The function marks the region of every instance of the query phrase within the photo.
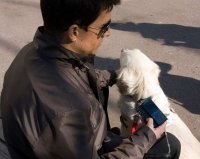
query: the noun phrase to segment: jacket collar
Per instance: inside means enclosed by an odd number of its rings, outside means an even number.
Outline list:
[[[89,63],[93,65],[94,63],[94,56],[93,54],[89,55],[82,54],[73,52],[61,46],[58,42],[54,37],[47,34],[44,34],[44,26],[43,28],[42,26],[38,28],[35,34],[33,41],[34,48],[36,49],[39,54],[45,58],[62,60],[62,61],[74,59],[75,60],[80,61],[83,63]]]

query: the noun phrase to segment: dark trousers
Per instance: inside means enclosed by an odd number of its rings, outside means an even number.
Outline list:
[[[178,159],[180,154],[181,146],[179,140],[173,135],[169,133],[167,133],[167,136],[168,137],[164,136],[155,143],[149,151],[145,154],[144,159]],[[168,138],[168,141],[167,143],[167,137]],[[168,144],[169,142],[169,146]]]

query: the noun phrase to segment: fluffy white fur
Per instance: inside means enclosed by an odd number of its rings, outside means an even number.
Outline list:
[[[170,108],[170,104],[159,83],[158,76],[159,78],[160,69],[158,65],[151,60],[143,53],[137,49],[132,50],[124,49],[121,52],[120,62],[121,68],[119,72],[118,77],[117,85],[121,94],[118,104],[121,110],[121,114],[125,117],[126,121],[125,120],[126,127],[123,122],[121,125],[122,131],[122,135],[126,136],[130,135],[132,122],[131,120],[134,115],[137,114],[135,107],[138,100],[147,98],[151,96],[152,99],[161,110],[168,118],[168,122],[167,124],[166,131],[172,133],[178,138],[181,143],[181,152],[180,159],[196,159],[200,157],[200,145],[199,141],[195,138],[189,129],[186,125],[176,113]]]

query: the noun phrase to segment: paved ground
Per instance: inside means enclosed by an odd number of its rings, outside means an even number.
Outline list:
[[[112,36],[105,40],[98,52],[96,60],[97,67],[102,68],[119,68],[119,57],[121,48],[139,48],[159,64],[162,70],[160,81],[165,93],[167,94],[170,99],[171,104],[188,126],[196,137],[200,140],[200,99],[200,46],[200,0],[179,0],[173,1],[147,0],[122,0],[122,4],[114,9],[113,15],[112,32]],[[13,59],[16,55],[20,48],[31,41],[37,27],[37,26],[42,25],[42,21],[39,8],[39,0],[1,0],[0,5],[0,91],[2,88],[4,74]],[[119,126],[119,111],[116,105],[117,100],[119,95],[116,87],[113,87],[110,92],[109,108],[113,126]]]
[[[196,0],[189,1],[185,0],[168,1],[152,0],[144,1],[146,0],[124,0],[121,5],[114,10],[112,27],[113,29],[113,33],[111,37],[105,41],[99,51],[97,60],[98,61],[98,66],[104,68],[108,67],[110,68],[119,66],[119,60],[115,59],[119,57],[121,48],[139,48],[151,58],[156,61],[161,68],[162,71],[160,81],[162,87],[169,98],[171,104],[188,126],[200,142],[200,138],[200,80],[200,21],[196,19],[200,19],[200,1]],[[110,105],[113,118],[113,125],[119,125],[119,122],[116,117],[118,113],[118,109],[116,107],[116,102],[119,95],[115,86],[111,91]]]

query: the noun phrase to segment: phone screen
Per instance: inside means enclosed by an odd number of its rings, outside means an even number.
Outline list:
[[[141,107],[142,106],[145,111],[149,116],[153,118],[155,126],[156,127],[164,123],[167,119],[167,118],[156,105],[151,99],[152,98],[148,98],[142,103]]]

